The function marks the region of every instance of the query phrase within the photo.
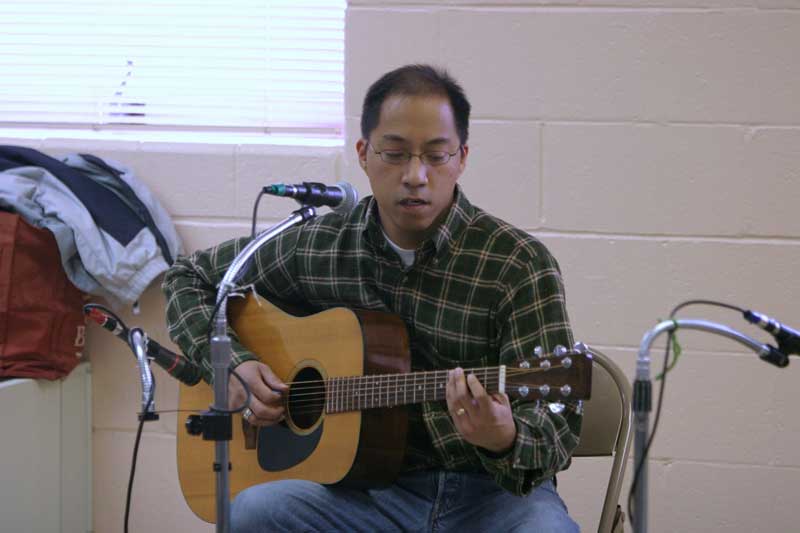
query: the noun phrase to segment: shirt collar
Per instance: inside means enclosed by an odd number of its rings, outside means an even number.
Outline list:
[[[429,239],[420,246],[423,250],[432,245],[436,255],[441,258],[448,253],[453,244],[459,240],[471,222],[475,212],[475,208],[469,201],[457,183],[454,192],[454,201],[445,219]],[[364,232],[369,242],[381,249],[389,248],[383,233],[378,216],[378,207],[375,198],[371,195],[365,209],[363,216]]]

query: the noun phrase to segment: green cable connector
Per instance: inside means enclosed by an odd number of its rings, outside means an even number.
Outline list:
[[[672,337],[672,345],[673,357],[671,361],[666,368],[665,372],[659,374],[654,378],[657,380],[662,380],[665,374],[671,371],[675,366],[682,352],[682,348],[678,341],[677,336],[675,332],[678,328],[678,324],[677,321],[673,320],[675,326],[675,330],[671,331],[670,334]]]
[[[285,196],[286,192],[286,188],[285,184],[275,184],[265,187],[264,191],[265,193],[280,196]]]

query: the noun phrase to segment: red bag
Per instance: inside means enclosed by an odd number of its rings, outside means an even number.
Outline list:
[[[18,377],[41,378],[53,380],[66,376],[81,360],[84,342],[85,324],[82,308],[84,295],[69,280],[64,272],[55,238],[51,232],[31,226],[16,214],[0,211],[0,377]]]

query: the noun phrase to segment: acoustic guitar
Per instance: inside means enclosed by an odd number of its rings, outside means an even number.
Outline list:
[[[254,484],[283,479],[304,479],[326,484],[342,483],[352,486],[377,486],[391,482],[400,471],[406,443],[407,415],[403,405],[445,399],[447,370],[410,373],[409,340],[405,326],[397,316],[381,312],[335,308],[305,317],[291,315],[259,296],[229,302],[229,322],[243,344],[263,361],[291,388],[284,396],[286,418],[281,424],[257,429],[244,421],[236,422],[229,448],[231,466],[230,479],[231,497]],[[591,385],[591,356],[583,352],[567,351],[557,356],[533,357],[516,368],[500,366],[464,370],[475,374],[488,392],[505,392],[510,396],[554,401],[588,399]],[[177,436],[178,475],[183,494],[192,511],[205,521],[215,522],[214,442],[195,437],[178,427]],[[213,404],[213,389],[204,383],[192,387],[180,384],[179,409],[201,411]]]

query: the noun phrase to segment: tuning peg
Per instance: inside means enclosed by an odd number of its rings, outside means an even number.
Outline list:
[[[588,352],[588,347],[585,343],[581,342],[576,342],[573,348],[576,352],[584,354]]]
[[[545,397],[549,395],[550,391],[550,386],[546,384],[542,384],[544,385],[539,386],[539,392],[542,397]]]
[[[536,346],[533,353],[534,357],[539,358],[541,358],[543,355],[543,348],[540,346]]]
[[[562,396],[567,397],[571,394],[571,386],[567,384],[566,384],[562,386],[561,385],[560,391],[562,395]]]
[[[561,356],[565,355],[568,351],[566,347],[562,345],[556,345],[553,351],[554,356],[558,357]]]
[[[550,369],[551,365],[551,364],[550,360],[546,359],[543,359],[540,364],[539,367],[541,369],[546,370]]]
[[[527,369],[530,368],[530,362],[526,360],[524,360],[519,363],[519,368]]]

